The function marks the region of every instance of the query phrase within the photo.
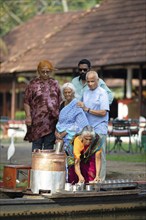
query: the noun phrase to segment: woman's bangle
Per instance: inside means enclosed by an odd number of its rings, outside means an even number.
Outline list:
[[[87,112],[89,113],[90,112],[90,108],[88,108]]]

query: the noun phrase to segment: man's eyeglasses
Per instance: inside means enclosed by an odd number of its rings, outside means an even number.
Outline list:
[[[83,71],[86,72],[89,70],[86,68],[81,68],[77,69],[81,72]]]

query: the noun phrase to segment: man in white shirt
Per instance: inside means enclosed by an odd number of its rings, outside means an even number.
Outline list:
[[[98,73],[95,71],[89,71],[86,75],[86,79],[88,86],[87,90],[84,93],[81,101],[78,102],[78,106],[82,108],[86,113],[87,118],[89,123],[94,129],[97,134],[101,137],[102,141],[102,162],[100,174],[100,178],[103,182],[104,181],[106,176],[106,139],[108,130],[109,110],[110,110],[109,106],[109,102],[107,93],[104,89],[99,86],[99,80]]]

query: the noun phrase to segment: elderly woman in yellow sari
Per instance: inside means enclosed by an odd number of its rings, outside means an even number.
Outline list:
[[[101,166],[101,154],[102,150],[101,148],[103,139],[98,136],[98,134],[95,134],[93,127],[89,126],[85,126],[82,131],[80,135],[76,136],[70,145],[71,149],[73,144],[73,154],[69,156],[68,157],[68,182],[75,184],[75,183],[82,182],[89,183],[87,182],[93,181],[97,182],[100,181],[99,174],[100,174]]]

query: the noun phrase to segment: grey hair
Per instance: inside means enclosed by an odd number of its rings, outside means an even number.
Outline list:
[[[81,133],[81,137],[82,136],[90,135],[94,138],[96,134],[95,133],[94,128],[91,126],[86,126],[82,129]]]
[[[96,76],[97,81],[99,78],[98,73],[96,71],[92,70],[91,70],[87,72],[86,77],[86,81],[88,77],[91,73],[95,78]]]
[[[73,92],[74,93],[74,97],[76,97],[76,90],[73,84],[69,82],[64,84],[63,85],[61,89],[63,99],[64,98],[64,94],[63,93],[66,88],[70,88]]]

